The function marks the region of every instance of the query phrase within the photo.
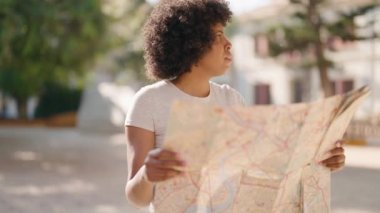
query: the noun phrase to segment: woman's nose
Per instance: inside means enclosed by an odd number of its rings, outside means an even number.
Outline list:
[[[229,52],[232,48],[232,44],[226,37],[226,48]]]

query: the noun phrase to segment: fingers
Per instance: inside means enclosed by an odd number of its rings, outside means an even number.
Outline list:
[[[149,167],[157,168],[162,169],[176,169],[176,168],[185,166],[185,164],[183,161],[173,160],[160,160],[153,158],[148,160],[145,163],[146,166]]]
[[[338,156],[334,156],[325,160],[324,159],[321,163],[325,165],[334,164],[340,164],[345,162],[345,157],[344,155],[340,155]]]
[[[320,163],[330,169],[331,171],[335,171],[339,170],[343,168],[345,164],[345,155],[336,155],[338,156],[334,156],[323,161]]]
[[[177,153],[168,150],[160,149],[154,149],[148,153],[148,155],[145,161],[145,170],[146,176],[148,181],[153,182],[157,182],[164,181],[177,176],[184,173],[178,170],[181,167],[185,167],[186,163],[181,159]]]
[[[343,169],[344,165],[345,164],[338,164],[340,165],[336,165],[329,167],[331,171],[338,171]]]
[[[345,155],[344,154],[345,151],[343,147],[336,147],[332,149],[322,156],[322,159],[324,160],[337,156]]]
[[[343,147],[337,147],[331,150],[330,151],[329,155],[330,157],[335,156],[344,155],[344,151],[345,151]]]
[[[176,170],[169,169],[165,169],[151,168],[150,169],[146,169],[146,174],[147,180],[154,183],[155,182],[159,182],[168,180],[175,177],[183,174],[184,173]]]
[[[170,168],[172,169],[185,166],[186,164],[184,160],[176,153],[168,150],[161,149],[159,148],[160,149],[155,149],[148,153],[148,156],[145,163],[149,165],[150,166],[161,168]]]
[[[337,171],[342,170],[345,164],[345,157],[343,145],[346,143],[346,140],[341,139],[336,142],[336,148],[332,149],[330,152],[331,156],[330,158],[325,160],[324,162],[326,167],[328,167],[332,172],[335,171]]]
[[[168,150],[157,148],[159,149],[155,149],[149,152],[149,155],[152,157],[157,158],[155,159],[166,160],[177,159],[178,157],[178,155],[174,152]]]
[[[158,148],[151,151],[148,155],[149,157],[162,161],[176,161],[181,162],[180,165],[176,165],[179,166],[183,166],[186,164],[184,160],[180,157],[178,153],[171,151]]]
[[[332,171],[337,171],[343,169],[343,168],[345,164],[344,161],[343,163],[331,164],[325,166],[330,169]]]

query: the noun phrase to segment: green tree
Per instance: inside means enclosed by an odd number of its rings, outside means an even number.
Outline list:
[[[314,67],[318,68],[322,88],[326,97],[333,95],[332,87],[328,75],[328,68],[335,64],[325,56],[325,52],[327,43],[329,39],[338,37],[345,41],[353,41],[370,39],[377,35],[366,37],[361,37],[356,34],[357,25],[356,27],[354,20],[357,16],[362,15],[374,9],[377,5],[375,4],[359,7],[350,11],[342,12],[335,12],[336,19],[330,20],[322,16],[322,10],[327,7],[328,8],[329,1],[325,0],[290,0],[291,4],[298,10],[287,20],[287,24],[281,24],[268,30],[267,34],[269,39],[270,54],[276,57],[285,53],[292,53],[296,52],[301,53],[302,57],[301,63],[296,65],[306,70]],[[313,54],[307,54],[311,52]]]
[[[84,0],[80,1],[72,0],[59,1],[55,0],[1,0],[0,5],[0,90],[7,95],[13,97],[17,102],[20,118],[26,118],[26,104],[29,97],[33,95],[40,95],[44,85],[49,82],[67,85],[71,76],[81,76],[86,66],[90,64],[100,50],[104,50],[107,46],[106,37],[106,24],[109,18],[101,11],[101,0]]]
[[[129,70],[133,72],[129,74],[132,74],[136,80],[144,82],[147,81],[144,72],[143,44],[143,35],[142,28],[149,14],[153,8],[152,6],[144,0],[131,0],[126,2],[126,6],[123,13],[117,14],[108,14],[112,16],[114,21],[113,26],[114,29],[118,29],[122,28],[124,29],[122,33],[118,32],[110,31],[113,35],[118,35],[114,40],[114,45],[117,49],[121,50],[117,57],[115,57],[118,70]]]

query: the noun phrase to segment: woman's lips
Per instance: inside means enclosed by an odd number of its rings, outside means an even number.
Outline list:
[[[227,53],[225,56],[225,59],[228,60],[232,60],[232,54],[231,53]]]

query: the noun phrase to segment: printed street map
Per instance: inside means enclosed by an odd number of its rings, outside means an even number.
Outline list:
[[[208,106],[183,102],[177,102],[173,105],[164,144],[164,148],[178,152],[188,164],[186,175],[156,185],[155,194],[153,205],[155,212],[175,213],[180,212],[198,213],[209,212],[316,212],[321,213],[330,211],[330,171],[317,163],[324,157],[322,155],[335,146],[335,142],[342,137],[356,110],[365,97],[369,94],[368,88],[364,87],[360,89],[344,95],[339,95],[313,103],[307,103],[278,106],[226,107]]]

